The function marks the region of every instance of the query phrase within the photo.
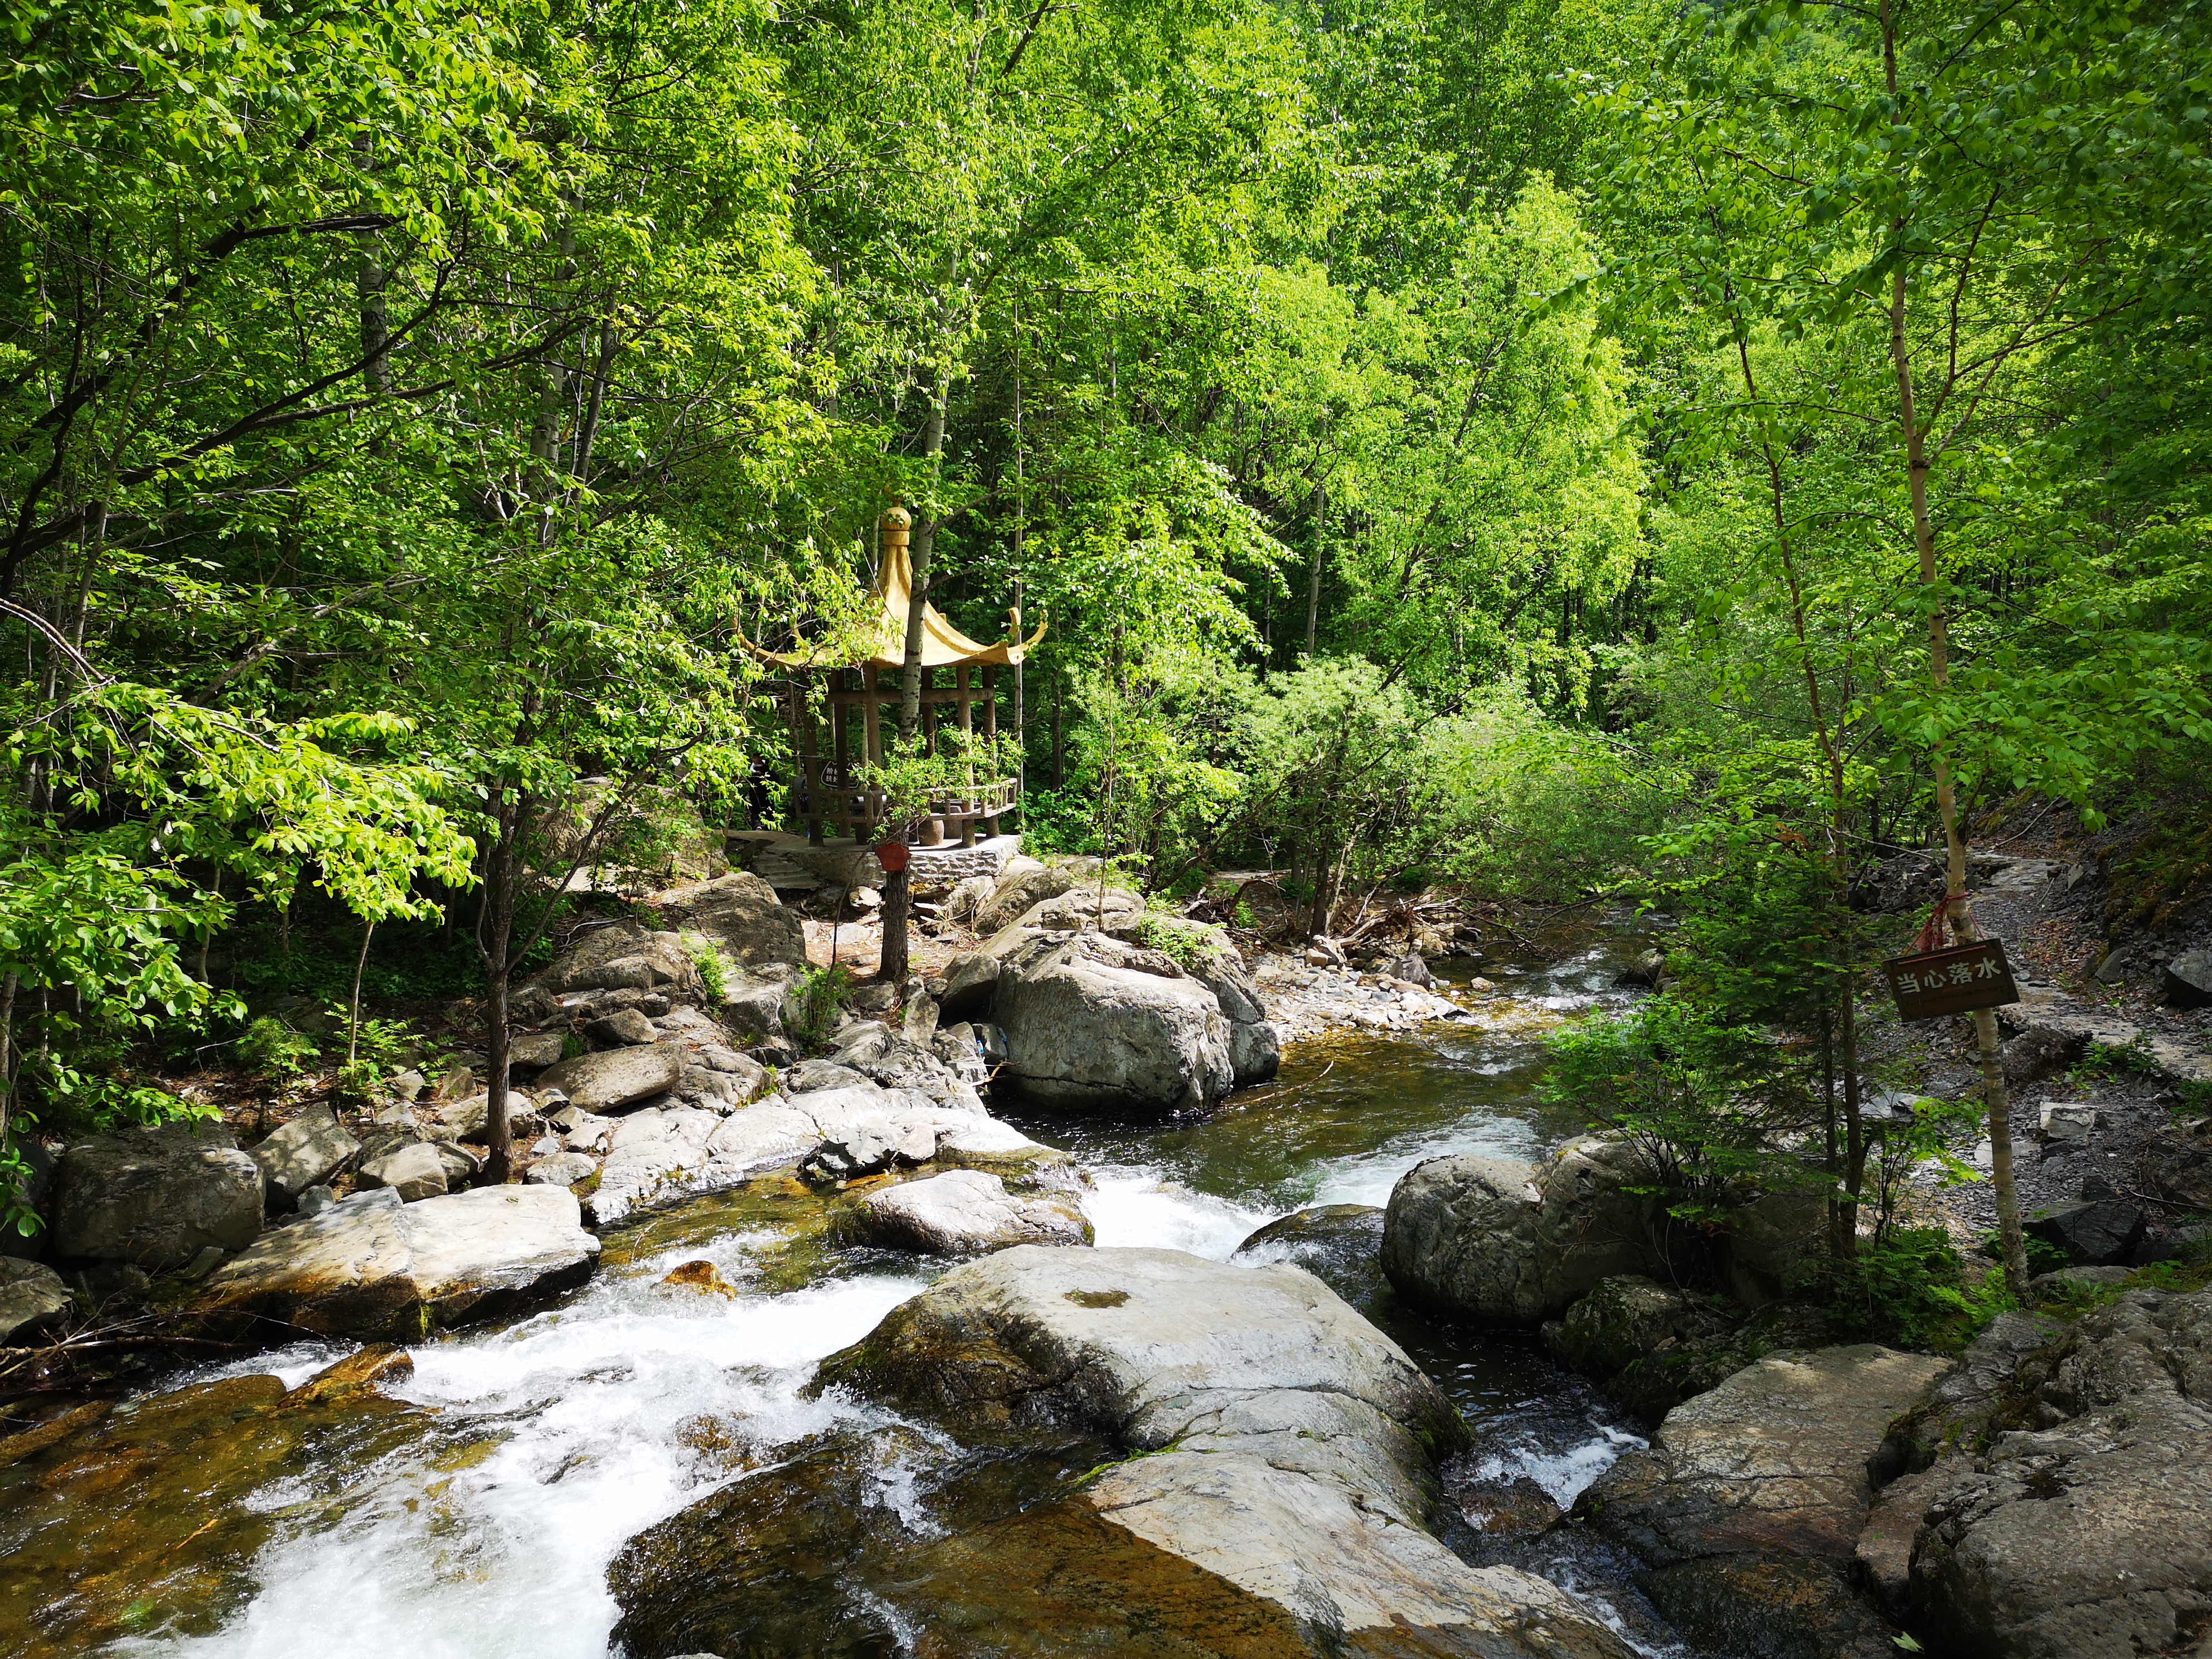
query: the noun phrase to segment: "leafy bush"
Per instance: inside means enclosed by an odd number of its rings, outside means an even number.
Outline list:
[[[2140,1033],[2125,1046],[2092,1042],[2068,1073],[2070,1080],[2087,1083],[2112,1081],[2129,1075],[2155,1077],[2162,1073],[2160,1064],[2150,1048],[2148,1034]]]
[[[683,938],[685,947],[698,969],[705,989],[712,1002],[718,1006],[726,1001],[729,994],[728,969],[718,949],[711,941],[699,934],[684,934]]]
[[[1853,1257],[1826,1267],[1825,1312],[1842,1331],[1913,1347],[1949,1352],[1961,1348],[1999,1313],[2014,1305],[2004,1288],[2001,1269],[1986,1268],[1977,1278],[1941,1229],[1897,1229],[1878,1243],[1863,1242]]]
[[[1690,1004],[1662,993],[1618,1017],[1595,1018],[1556,1035],[1550,1042],[1551,1064],[1540,1089],[1547,1101],[1583,1110],[1595,1127],[1622,1135],[1638,1148],[1672,1216],[1693,1226],[1724,1230],[1729,1210],[1745,1191],[1805,1184],[1814,1176],[1782,1148],[1786,1139],[1808,1127],[1818,1113],[1798,1069],[1761,1027],[1726,1025]]]
[[[276,1017],[265,1016],[254,1019],[235,1044],[235,1052],[240,1063],[270,1084],[282,1095],[288,1095],[320,1056],[315,1041]]]
[[[793,1037],[807,1048],[817,1048],[825,1046],[842,1009],[859,985],[850,969],[842,963],[805,971],[794,983],[793,992],[799,1011]]]

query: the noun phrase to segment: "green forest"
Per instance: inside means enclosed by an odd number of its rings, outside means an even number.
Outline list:
[[[905,503],[928,599],[980,641],[1003,638],[1009,605],[1048,629],[1000,716],[1030,851],[1095,855],[1171,899],[1224,869],[1273,872],[1289,936],[1332,935],[1374,896],[1448,890],[1510,908],[1650,903],[1670,917],[1668,995],[1562,1043],[1564,1085],[1688,1154],[1684,1203],[1765,1144],[1778,1101],[1811,1103],[1840,1205],[1868,1188],[1854,1012],[1897,941],[1853,897],[1869,869],[1923,848],[1965,894],[1974,823],[2040,800],[2089,830],[2174,802],[2181,863],[2203,860],[2212,692],[2212,9],[2198,0],[265,0],[261,5],[13,0],[0,94],[0,1146],[191,1110],[162,1080],[223,1054],[281,1073],[283,1043],[248,1018],[280,993],[377,1007],[490,995],[543,954],[568,863],[544,817],[593,779],[611,860],[652,860],[671,800],[714,826],[788,825],[793,742],[771,660],[852,627],[886,509]],[[1980,1035],[2002,1187],[2008,1169],[1990,1014]],[[392,1033],[368,1021],[343,1059],[380,1065]]]

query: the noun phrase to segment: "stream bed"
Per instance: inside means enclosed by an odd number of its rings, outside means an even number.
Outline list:
[[[605,1569],[625,1540],[733,1479],[772,1472],[797,1443],[834,1429],[888,1427],[876,1408],[800,1395],[820,1358],[856,1340],[943,1268],[829,1243],[812,1222],[822,1206],[787,1176],[651,1214],[609,1234],[599,1275],[557,1307],[415,1348],[412,1376],[385,1386],[381,1401],[253,1415],[248,1394],[268,1374],[293,1388],[349,1350],[311,1342],[167,1381],[227,1383],[242,1401],[229,1428],[179,1423],[178,1452],[151,1485],[89,1481],[64,1523],[27,1532],[3,1518],[20,1494],[0,1486],[0,1540],[21,1571],[74,1563],[74,1604],[0,1621],[0,1646],[27,1652],[283,1659],[407,1653],[410,1659],[604,1659],[618,1613]],[[1097,1181],[1083,1200],[1102,1246],[1165,1246],[1225,1261],[1256,1228],[1310,1206],[1382,1206],[1399,1176],[1424,1158],[1461,1152],[1531,1156],[1582,1128],[1536,1100],[1543,1035],[1564,1019],[1625,1000],[1612,986],[1626,945],[1599,945],[1559,963],[1488,964],[1501,989],[1472,1021],[1302,1044],[1273,1085],[1239,1094],[1206,1117],[1148,1123],[994,1107],[1034,1138],[1066,1148]],[[1573,1528],[1543,1526],[1635,1438],[1632,1425],[1528,1336],[1461,1328],[1396,1304],[1358,1234],[1380,1219],[1346,1216],[1333,1261],[1290,1242],[1259,1245],[1243,1259],[1307,1261],[1387,1331],[1445,1389],[1474,1429],[1475,1450],[1448,1472],[1447,1488],[1464,1517],[1444,1540],[1475,1564],[1511,1563],[1552,1578],[1650,1655],[1685,1655],[1627,1583],[1628,1567]],[[734,1296],[660,1286],[671,1267],[703,1258],[715,1264]],[[867,1496],[919,1527],[933,1523],[892,1468]],[[165,1395],[122,1407],[158,1415]]]

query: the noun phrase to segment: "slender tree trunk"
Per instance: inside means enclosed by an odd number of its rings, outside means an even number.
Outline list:
[[[355,1063],[357,1054],[357,1039],[360,1019],[361,988],[365,964],[376,924],[370,921],[365,927],[363,944],[358,955],[351,988],[347,1062],[349,1068]]]
[[[1327,488],[1323,485],[1316,488],[1317,505],[1314,526],[1314,547],[1310,567],[1304,637],[1304,653],[1310,659],[1316,653],[1318,617],[1325,550],[1325,529],[1327,515]]]
[[[509,1016],[510,948],[514,918],[513,891],[514,850],[511,834],[504,827],[492,857],[496,890],[491,896],[484,948],[487,965],[486,1030],[487,1052],[487,1161],[483,1174],[484,1185],[505,1185],[512,1176],[511,1130],[507,1108],[511,1042]]]
[[[1916,413],[1914,383],[1906,329],[1907,301],[1905,270],[1901,263],[1893,276],[1888,322],[1920,586],[1929,602],[1929,681],[1939,699],[1948,686],[1948,621],[1928,501],[1927,479],[1931,463]],[[1993,1011],[1981,1008],[1973,1014],[1992,1154],[1992,1174],[2006,1280],[2015,1297],[2026,1295],[2027,1273],[2015,1177],[2008,1089],[1999,1063],[1996,1022]],[[1980,939],[1966,893],[1966,850],[1949,757],[1940,743],[1932,754],[1937,805],[1947,848],[1947,881],[1944,908],[1955,939],[1970,943]],[[1887,86],[1893,99],[1897,95],[1898,78],[1889,4],[1884,0],[1881,14]]]
[[[885,872],[884,915],[878,977],[884,982],[898,985],[908,976],[909,965],[908,913],[910,907],[910,872],[905,867]]]
[[[1065,788],[1065,708],[1066,691],[1066,678],[1064,672],[1052,677],[1053,706],[1051,722],[1051,755],[1053,783],[1055,792]]]
[[[918,514],[913,526],[910,549],[911,586],[901,674],[900,734],[911,743],[921,722],[924,621],[933,560],[936,519]],[[942,455],[950,377],[940,368],[923,430],[922,456],[933,465]]]
[[[1818,747],[1825,763],[1830,801],[1825,906],[1845,931],[1849,929],[1848,888],[1849,876],[1847,776],[1839,738],[1826,722],[1822,687],[1811,654],[1806,601],[1789,524],[1780,459],[1762,412],[1759,427],[1760,446],[1769,481],[1771,519],[1789,596],[1792,628]],[[1856,1204],[1863,1187],[1864,1151],[1855,1014],[1856,973],[1847,965],[1838,988],[1841,1006],[1837,1039],[1824,1038],[1825,1085],[1828,1091],[1828,1173],[1842,1179],[1846,1200],[1831,1204],[1832,1253],[1841,1261],[1856,1254]],[[1738,318],[1735,330],[1741,376],[1754,408],[1759,402],[1746,330]],[[1839,1171],[1832,1091],[1840,1060],[1845,1148]]]
[[[19,981],[19,974],[10,971],[0,985],[0,1157],[4,1157],[9,1145],[8,1132],[13,1101],[15,1058],[13,1045],[13,1020]]]

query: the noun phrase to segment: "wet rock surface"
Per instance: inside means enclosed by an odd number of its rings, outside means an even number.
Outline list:
[[[582,1229],[577,1199],[562,1187],[524,1186],[483,1188],[393,1207],[348,1201],[272,1232],[214,1273],[191,1311],[209,1328],[249,1332],[264,1321],[312,1333],[418,1340],[434,1328],[493,1316],[582,1282],[597,1262],[599,1242]]]
[[[1893,1420],[1915,1405],[1947,1362],[1864,1344],[1764,1358],[1668,1413],[1649,1449],[1627,1453],[1577,1500],[1575,1514],[1633,1550],[1648,1565],[1638,1582],[1663,1613],[1691,1638],[1732,1650],[1757,1628],[1765,1632],[1762,1652],[1811,1659],[1894,1652],[1887,1631],[1850,1583],[1849,1569],[1872,1504],[1874,1465]]]
[[[256,1593],[255,1559],[285,1522],[282,1507],[252,1500],[270,1482],[283,1481],[299,1497],[330,1501],[339,1481],[327,1469],[398,1448],[421,1434],[424,1413],[378,1396],[375,1385],[395,1373],[390,1350],[354,1357],[289,1393],[276,1376],[258,1376],[201,1383],[118,1404],[96,1401],[0,1443],[0,1649],[20,1659],[70,1659],[125,1638],[214,1638]]]
[[[37,1336],[70,1308],[72,1299],[60,1275],[45,1264],[0,1255],[0,1346],[20,1346]]]
[[[872,1651],[885,1630],[926,1628],[957,1652],[1174,1654],[1625,1655],[1620,1641],[1548,1583],[1509,1568],[1470,1569],[1428,1534],[1434,1457],[1464,1443],[1457,1415],[1402,1352],[1311,1276],[1291,1267],[1241,1268],[1161,1250],[1074,1250],[1018,1247],[957,1269],[824,1366],[816,1388],[850,1391],[936,1425],[936,1433],[849,1437],[817,1445],[781,1480],[743,1482],[632,1541],[610,1575],[625,1613],[617,1636],[641,1659],[696,1651]],[[888,1461],[919,1500],[911,1510],[864,1501],[886,1483]]]
[[[1575,1143],[1543,1164],[1479,1157],[1440,1158],[1415,1167],[1394,1188],[1386,1217],[1382,1259],[1385,1273],[1401,1293],[1420,1302],[1477,1318],[1527,1323],[1557,1317],[1605,1278],[1644,1271],[1643,1243],[1650,1232],[1650,1200],[1622,1189],[1637,1182],[1642,1167],[1625,1144],[1591,1139]]]
[[[977,1254],[1024,1244],[1085,1245],[1091,1242],[1093,1230],[1079,1208],[1064,1200],[1010,1194],[1000,1177],[980,1170],[954,1170],[890,1187],[868,1195],[854,1209],[849,1224],[855,1237],[882,1247],[942,1255]]]

